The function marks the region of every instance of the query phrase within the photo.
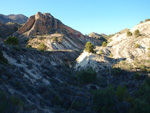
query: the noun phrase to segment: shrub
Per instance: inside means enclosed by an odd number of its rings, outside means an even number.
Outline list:
[[[141,74],[138,72],[137,72],[133,74],[134,79],[139,80],[140,80]]]
[[[55,42],[62,43],[62,37],[54,37],[52,40],[52,42]]]
[[[143,72],[147,72],[146,66],[142,64],[140,65],[139,66],[140,70]]]
[[[87,42],[85,46],[85,51],[89,52],[90,54],[90,52],[93,53],[94,51],[94,47],[92,43],[91,42]]]
[[[57,41],[60,45],[62,42],[62,37],[59,37],[57,40]]]
[[[128,31],[127,31],[126,35],[127,37],[132,36],[132,32]]]
[[[102,50],[99,50],[99,53],[100,55],[104,53],[103,52]]]
[[[135,48],[139,48],[141,46],[139,44],[135,44]]]
[[[143,82],[150,87],[150,77],[146,77],[145,81]]]
[[[107,46],[107,42],[105,40],[102,44],[102,47],[106,47]]]
[[[107,87],[107,88],[99,90],[94,91],[93,94],[94,94],[93,99],[93,106],[94,110],[98,113],[116,113],[115,106],[115,93],[112,87]]]
[[[131,113],[149,113],[150,109],[150,105],[149,101],[150,97],[150,87],[147,85],[144,85],[140,86],[138,91],[135,93],[135,97],[136,97],[134,101],[133,102],[133,106],[131,110]]]
[[[143,23],[143,21],[140,21],[140,23]]]
[[[113,57],[113,55],[114,54],[110,53],[110,57]]]
[[[148,19],[145,19],[145,22],[150,21],[149,17]]]
[[[37,48],[37,49],[41,51],[45,51],[47,47],[44,43],[40,43]]]
[[[55,37],[51,40],[54,42],[57,42],[57,37]]]
[[[112,68],[111,71],[112,75],[116,76],[120,76],[122,71],[121,68]]]
[[[59,34],[57,30],[56,33],[57,34]]]
[[[140,36],[140,31],[138,29],[134,31],[134,36],[136,37]]]
[[[4,52],[0,51],[0,61],[5,64],[8,64],[8,62],[6,58],[4,58],[3,53]]]
[[[129,96],[128,91],[126,87],[123,87],[119,85],[117,88],[116,93],[117,99],[121,102],[127,100],[128,96]]]
[[[91,68],[86,69],[88,70],[81,70],[81,71],[77,73],[77,77],[79,78],[80,83],[84,84],[93,83],[95,80],[97,76],[97,73]]]
[[[37,38],[40,40],[46,39],[44,38],[46,37],[41,37],[43,36]]]
[[[9,96],[4,92],[0,91],[0,101],[1,99],[0,104],[0,113],[12,113],[10,112],[17,113],[22,112],[23,109],[22,109],[24,105],[24,102],[20,99],[17,97],[13,96]]]
[[[15,37],[11,37],[9,36],[5,41],[6,44],[9,44],[18,45],[19,43],[18,39]]]
[[[32,45],[27,44],[26,47],[28,48],[32,48]]]
[[[144,99],[140,99],[138,98],[134,100],[134,103],[132,108],[131,113],[149,113],[150,109],[150,104],[147,104],[147,103]]]

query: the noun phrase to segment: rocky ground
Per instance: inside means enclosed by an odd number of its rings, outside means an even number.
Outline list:
[[[41,52],[33,49],[21,48],[17,46],[11,46],[1,45],[1,49],[3,53],[3,56],[8,60],[8,64],[0,64],[0,76],[0,83],[0,87],[1,91],[6,91],[9,95],[13,95],[22,100],[24,104],[24,107],[20,106],[19,112],[26,113],[58,113],[64,113],[71,113],[69,112],[75,113],[83,110],[84,108],[87,113],[88,113],[92,112],[90,107],[91,101],[91,95],[87,90],[86,88],[79,87],[76,82],[76,78],[74,76],[73,67],[75,59],[78,55],[72,52],[63,52],[59,51],[55,52]]]

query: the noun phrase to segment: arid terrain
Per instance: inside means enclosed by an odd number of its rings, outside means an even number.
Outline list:
[[[29,18],[23,15],[0,15],[0,113],[149,113],[150,107],[149,99],[150,85],[150,39],[150,21],[147,20],[136,25],[131,29],[124,29],[117,33],[110,35],[101,34],[93,32],[88,35],[84,35],[80,32],[66,25],[54,17],[49,13],[45,13],[37,12],[36,14],[29,17]]]

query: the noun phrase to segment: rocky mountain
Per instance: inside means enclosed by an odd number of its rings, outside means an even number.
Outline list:
[[[28,40],[28,45],[30,45],[34,48],[36,48],[38,47],[40,43],[44,43],[47,47],[47,50],[51,51],[52,50],[76,50],[78,51],[83,49],[86,42],[90,40],[91,42],[92,40],[93,44],[101,44],[102,42],[101,40],[97,41],[97,40],[92,38],[86,37],[81,33],[65,25],[59,20],[53,17],[51,14],[47,13],[41,14],[43,13],[39,12],[35,15],[31,16],[28,20],[14,35],[16,35],[20,37],[21,39],[25,39],[25,37],[29,39],[30,38],[29,42]]]
[[[75,35],[79,37],[81,36],[82,37],[84,36],[79,32],[65,25],[60,21],[59,20],[54,18],[50,13],[46,13],[42,14],[41,12],[37,12],[37,14],[30,17],[24,26],[21,27],[18,31],[19,34],[23,34],[23,33],[27,35],[28,36],[35,35],[40,34],[38,35],[48,34],[52,32],[53,31],[63,31],[67,33],[69,33],[73,35]]]
[[[21,24],[25,23],[27,21],[28,17],[26,17],[26,16],[21,14],[15,15],[14,14],[6,15],[0,14],[0,22],[5,23],[12,22],[16,23]]]

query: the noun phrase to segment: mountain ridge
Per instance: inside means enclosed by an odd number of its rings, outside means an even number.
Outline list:
[[[10,22],[14,22],[20,24],[22,24],[26,22],[28,18],[29,17],[24,16],[26,15],[20,14],[12,14],[6,15],[0,14],[0,22],[2,22],[6,24],[6,23]]]

